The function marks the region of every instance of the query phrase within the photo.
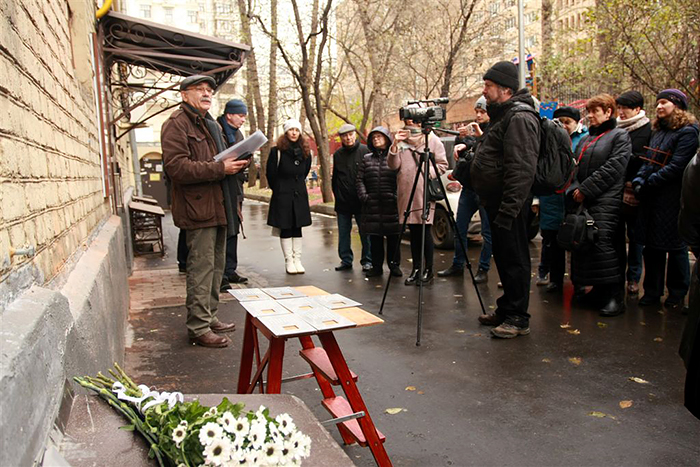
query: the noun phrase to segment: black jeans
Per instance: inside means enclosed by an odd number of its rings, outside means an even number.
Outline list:
[[[178,238],[177,255],[177,260],[179,268],[184,270],[186,267],[188,254],[189,250],[187,246],[186,237],[186,230],[180,229]]]
[[[511,229],[507,230],[494,224],[495,219],[498,213],[498,206],[486,207],[492,233],[493,255],[499,276],[503,285],[503,295],[496,300],[497,305],[496,314],[504,317],[506,323],[522,327],[528,327],[530,315],[528,312],[531,276],[531,265],[529,249],[528,226],[528,215],[530,208],[530,203],[525,202],[518,215],[513,221]]]
[[[388,266],[399,265],[401,256],[400,248],[397,249],[400,241],[400,237],[398,234],[392,235],[375,235],[373,234],[368,236],[370,237],[370,247],[372,264],[372,268],[376,270],[382,270],[385,255],[384,238],[386,238],[386,261]],[[392,260],[391,256],[395,254],[396,255]]]
[[[690,281],[690,272],[688,252],[687,248],[676,250],[664,251],[645,246],[643,251],[645,276],[643,286],[645,295],[652,297],[659,298],[664,296],[664,275],[666,280],[669,296],[678,299],[683,299],[688,292]]]
[[[238,262],[237,257],[237,245],[238,235],[234,235],[227,238],[226,245],[226,260],[224,272],[224,278],[229,279],[233,277],[236,272]]]
[[[559,247],[557,240],[557,230],[541,230],[542,239],[541,256],[541,263],[539,267],[539,273],[542,278],[548,273],[550,274],[550,281],[562,286],[565,270],[565,251]]]
[[[421,260],[421,246],[422,224],[408,224],[410,232],[410,242],[413,264],[412,269],[419,269]],[[424,249],[425,263],[425,269],[432,269],[433,267],[434,245],[431,233],[431,224],[425,224],[425,245]]]

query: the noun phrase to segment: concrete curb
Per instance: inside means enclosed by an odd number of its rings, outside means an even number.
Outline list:
[[[325,205],[318,204],[316,205],[310,205],[310,211],[313,212],[326,215],[335,217],[336,213],[334,207]],[[246,199],[250,199],[262,202],[269,203],[271,197],[263,195],[251,194],[246,193],[244,196]]]

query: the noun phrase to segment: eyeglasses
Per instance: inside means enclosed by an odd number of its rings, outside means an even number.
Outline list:
[[[213,89],[208,85],[200,85],[202,86],[193,87],[189,87],[185,90],[188,91],[196,91],[202,94],[208,93],[213,94]]]

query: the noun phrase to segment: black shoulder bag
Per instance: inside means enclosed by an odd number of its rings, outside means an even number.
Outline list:
[[[557,241],[560,247],[569,251],[584,251],[591,247],[598,240],[598,230],[594,220],[585,208],[581,204],[575,213],[566,214],[557,234]]]
[[[427,197],[429,202],[440,201],[446,199],[446,194],[444,190],[440,180],[438,177],[434,178],[429,178],[429,169],[428,172],[428,192]],[[420,164],[415,156],[416,152],[411,149],[414,161],[420,170]]]

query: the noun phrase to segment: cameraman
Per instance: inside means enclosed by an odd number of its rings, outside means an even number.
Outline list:
[[[488,282],[488,274],[492,254],[491,233],[489,222],[485,209],[479,206],[479,196],[464,184],[460,195],[456,217],[456,225],[454,255],[452,264],[449,268],[438,272],[438,277],[462,276],[466,259],[464,252],[467,248],[467,233],[469,224],[475,212],[479,210],[481,222],[481,233],[483,240],[483,244],[479,260],[479,268],[474,279],[477,284]],[[458,128],[460,135],[455,138],[454,156],[455,160],[472,155],[489,125],[489,117],[487,111],[486,97],[482,96],[475,102],[475,122]],[[460,245],[459,237],[461,237],[464,251]]]

